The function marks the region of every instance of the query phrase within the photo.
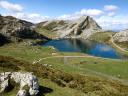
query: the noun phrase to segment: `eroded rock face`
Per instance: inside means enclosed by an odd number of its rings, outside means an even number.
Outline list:
[[[54,31],[58,36],[58,38],[82,38],[86,39],[90,37],[93,33],[100,32],[103,30],[101,28],[91,17],[87,16],[82,16],[82,17],[76,20],[68,21],[70,20],[56,20],[43,22],[38,24],[37,27],[46,29],[50,31]]]
[[[119,42],[128,42],[128,29],[126,30],[125,30],[115,34],[113,37],[114,41]]]
[[[12,82],[10,81],[14,81],[17,85],[18,83],[20,87],[18,92],[17,95],[18,96],[26,96],[28,92],[30,96],[37,95],[39,91],[39,86],[38,81],[36,77],[37,76],[32,75],[32,73],[28,73],[14,72],[6,72],[4,73],[0,73],[0,77],[1,87],[0,93],[5,92],[3,91],[7,91],[5,90],[9,88],[8,87],[12,86],[10,83]],[[26,91],[29,90],[29,92]],[[14,86],[15,86],[14,84],[13,87]]]

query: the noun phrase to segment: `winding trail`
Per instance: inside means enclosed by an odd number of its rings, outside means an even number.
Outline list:
[[[90,73],[95,74],[95,75],[104,77],[110,80],[115,80],[120,82],[125,85],[128,85],[128,80],[118,78],[114,76],[103,73],[92,70],[87,68],[83,68],[79,66],[67,64],[65,62],[66,66],[73,67],[71,68],[75,67],[73,68],[81,70],[84,72],[86,71]],[[43,58],[39,61],[52,58],[64,58],[64,62],[65,60],[67,63],[67,59],[70,58],[82,58],[91,57],[104,59],[108,59],[108,58],[97,57],[86,55],[88,56],[54,56]],[[80,74],[83,75],[85,76],[85,74]],[[111,59],[113,60],[114,60],[116,59]],[[117,58],[116,60],[118,60]],[[119,58],[119,60],[120,60],[120,59]],[[110,59],[109,59],[109,60],[110,60]]]
[[[38,61],[40,62],[42,60],[53,58],[85,58],[89,57],[97,59],[108,60],[110,60],[121,61],[121,59],[114,59],[108,58],[98,57],[89,55],[81,56],[77,55],[75,56],[69,55],[67,56],[61,55],[59,56],[51,56],[43,58],[40,58],[42,59]]]
[[[84,68],[77,66],[73,65],[75,66],[73,66],[69,64],[67,64],[67,66],[76,68],[84,72],[86,71],[93,74],[97,76],[101,76],[107,78],[109,80],[115,80],[121,82],[123,84],[128,86],[128,80],[118,78],[114,76],[103,73],[92,70],[88,69],[89,68]],[[85,76],[85,74],[83,73],[81,74],[79,74]]]
[[[43,60],[44,60],[52,58],[64,58],[64,62],[66,63],[63,63],[67,65],[67,66],[76,68],[83,71],[84,72],[86,71],[90,73],[95,74],[95,75],[104,77],[109,79],[110,80],[115,80],[120,82],[125,85],[128,85],[128,80],[118,78],[114,76],[99,72],[86,68],[83,68],[79,66],[74,65],[66,64],[68,58],[85,58],[90,57],[99,59],[97,58],[105,60],[109,59],[107,60],[117,60],[115,61],[120,60],[122,59],[115,59],[105,58],[92,56],[88,55],[82,56],[75,55],[77,56],[68,56],[60,55],[58,56],[51,56],[43,58],[40,59],[35,62],[38,63],[42,61]],[[123,52],[128,52],[128,51],[127,51],[120,47],[116,44],[115,43],[112,36],[111,37],[110,42],[117,48]],[[82,74],[81,72],[80,74],[85,76],[85,74],[84,73]]]

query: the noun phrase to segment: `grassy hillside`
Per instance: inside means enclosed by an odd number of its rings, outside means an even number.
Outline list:
[[[61,53],[56,50],[52,47],[31,46],[25,44],[27,43],[23,43],[15,44],[10,44],[0,47],[0,70],[1,72],[10,71],[29,71],[34,72],[34,73],[39,79],[40,85],[42,86],[41,88],[47,87],[45,89],[46,91],[47,88],[52,91],[48,92],[45,92],[41,93],[41,96],[45,95],[46,96],[61,96],[59,95],[66,96],[96,96],[127,96],[128,94],[128,88],[127,84],[128,76],[127,77],[128,71],[128,61],[123,60],[117,60],[98,58],[78,53]],[[17,90],[17,86],[14,90],[4,94],[4,96],[14,96]],[[84,56],[82,57],[77,57],[79,58],[71,57],[65,57],[68,56],[73,56]],[[38,63],[32,64],[33,63],[37,61],[39,61]],[[49,66],[44,66],[47,64]]]
[[[44,26],[43,27],[44,23],[47,23],[45,22],[44,22],[37,24],[35,30],[36,28],[36,31],[48,37],[49,38],[53,39],[57,37],[58,37],[56,30],[57,32],[57,30],[53,28],[56,28],[58,26],[62,26],[66,23],[62,20],[58,21],[57,23],[57,21],[53,21],[48,24]]]
[[[55,32],[51,30],[46,30],[48,29],[38,27],[37,29],[36,27],[36,31],[40,33],[40,34],[44,34],[42,35],[49,37],[47,38],[53,39],[57,37],[57,36],[56,32]]]
[[[0,57],[0,68],[3,68],[2,71],[23,71],[34,72],[35,75],[39,78],[40,86],[40,87],[43,92],[40,93],[41,96],[44,96],[42,95],[46,94],[46,96],[60,96],[58,95],[62,94],[62,96],[70,96],[68,95],[75,96],[82,96],[86,94],[88,96],[98,95],[101,96],[124,96],[128,94],[128,86],[122,85],[120,82],[103,78],[96,76],[87,74],[87,73],[83,75],[78,73],[74,73],[72,69],[72,71],[71,73],[67,72],[65,72],[62,70],[56,69],[49,67],[43,66],[40,64],[31,64],[28,62],[21,60],[17,60],[9,57],[1,56]],[[4,96],[14,96],[18,89],[18,86],[14,86],[16,87],[11,91],[7,93],[3,93]],[[8,67],[11,66],[13,67]]]
[[[111,39],[111,35],[112,36],[116,33],[109,31],[108,32],[104,32],[94,33],[90,38],[91,40],[100,42],[109,43],[107,42]]]

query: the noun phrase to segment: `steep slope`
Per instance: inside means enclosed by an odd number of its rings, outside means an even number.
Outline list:
[[[128,42],[128,29],[126,30],[125,30],[121,32],[115,34],[113,38],[115,41],[120,42]]]
[[[90,37],[93,33],[100,32],[103,30],[101,28],[91,17],[87,16],[83,16],[79,18],[80,19],[70,21],[66,20],[65,21],[63,20],[58,20],[48,21],[37,24],[37,27],[35,28],[39,29],[39,28],[43,30],[44,29],[50,31],[52,33],[56,34],[56,38],[82,38],[86,39]]]
[[[0,33],[2,37],[4,37],[9,41],[14,41],[12,42],[16,41],[20,41],[24,39],[47,39],[46,37],[36,32],[33,27],[34,27],[34,24],[31,23],[23,20],[21,20],[11,16],[0,16]]]

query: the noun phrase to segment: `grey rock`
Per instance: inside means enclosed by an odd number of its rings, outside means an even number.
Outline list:
[[[19,90],[16,96],[28,96],[26,90]]]
[[[35,25],[33,23],[18,19],[14,17],[10,16],[0,16],[0,34],[10,41],[14,42],[19,41],[21,41],[27,39],[43,39],[47,40],[48,38],[39,33],[35,31],[34,27]],[[1,40],[0,43],[2,42]]]
[[[126,30],[124,30],[115,34],[113,37],[114,41],[119,42],[128,42],[128,29]]]
[[[55,38],[82,38],[87,39],[94,33],[103,31],[102,30],[102,29],[91,17],[87,16],[83,16],[78,19],[76,20],[64,20],[66,21],[62,20],[58,20],[48,21],[37,24],[37,27],[46,29],[50,31],[52,31],[57,34],[57,37]]]
[[[12,80],[16,83],[20,85],[20,88],[18,93],[17,96],[27,96],[25,95],[27,92],[28,91],[23,88],[25,87],[30,88],[28,90],[30,91],[28,93],[31,95],[29,96],[38,94],[39,90],[39,86],[38,81],[36,77],[36,75],[35,77],[32,73],[28,73],[14,72],[6,72],[4,73],[0,73],[0,76],[1,88],[0,92],[4,92],[6,88],[10,86],[9,82]]]

